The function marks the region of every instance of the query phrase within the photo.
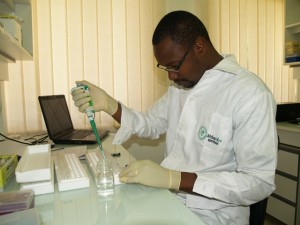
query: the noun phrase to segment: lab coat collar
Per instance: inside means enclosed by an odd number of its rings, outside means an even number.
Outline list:
[[[220,61],[216,66],[211,69],[215,70],[219,70],[233,74],[237,74],[240,67],[238,64],[234,55],[225,54],[221,56],[223,56],[223,60]]]
[[[223,59],[214,67],[210,70],[218,70],[222,71],[236,75],[238,74],[238,71],[240,67],[236,60],[235,56],[230,54],[222,54]],[[190,90],[194,88],[185,88],[181,86],[178,86],[176,83],[172,82],[171,82],[170,86],[174,86],[176,88],[184,90]],[[196,85],[197,87],[197,84]]]

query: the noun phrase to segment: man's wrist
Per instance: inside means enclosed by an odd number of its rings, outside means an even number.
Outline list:
[[[117,106],[118,106],[116,111],[112,116],[120,125],[121,123],[122,111],[122,107],[120,103],[117,102]]]
[[[193,193],[193,189],[195,182],[197,178],[197,174],[193,173],[183,172],[181,172],[181,180],[179,190],[185,191],[185,192],[189,193]]]

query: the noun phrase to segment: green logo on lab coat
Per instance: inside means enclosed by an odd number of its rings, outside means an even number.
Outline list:
[[[207,136],[207,131],[206,127],[202,126],[201,126],[198,133],[198,136],[200,140],[204,140]]]

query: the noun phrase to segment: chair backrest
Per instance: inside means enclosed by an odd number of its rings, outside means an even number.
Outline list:
[[[250,219],[249,224],[252,225],[263,225],[264,223],[266,212],[268,198],[266,198],[254,204],[250,205]]]

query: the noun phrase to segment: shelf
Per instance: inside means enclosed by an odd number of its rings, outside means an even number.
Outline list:
[[[31,5],[31,0],[0,0],[1,6],[1,11],[4,12],[8,12],[6,11],[10,12],[15,10],[15,4],[30,5]]]
[[[3,27],[0,27],[0,60],[6,62],[14,62],[17,60],[32,60],[33,58],[31,54],[25,49],[24,49],[18,41],[7,32],[5,30]]]
[[[299,66],[300,68],[300,61],[296,62],[286,63],[284,64],[287,65],[291,67],[298,67]]]
[[[300,21],[299,23],[295,23],[290,25],[286,25],[288,26],[284,27],[292,33],[295,34],[300,33]]]
[[[25,4],[29,5],[30,4],[31,6],[31,0],[15,0],[15,4]]]
[[[8,32],[0,25],[0,61],[7,63],[11,63],[16,62],[16,60],[33,60],[32,51],[32,36],[31,13],[31,0],[0,0],[0,13],[4,15],[8,15],[13,14],[21,18],[25,21],[22,25],[23,39],[23,45],[19,42]],[[24,36],[26,37],[24,40]]]

